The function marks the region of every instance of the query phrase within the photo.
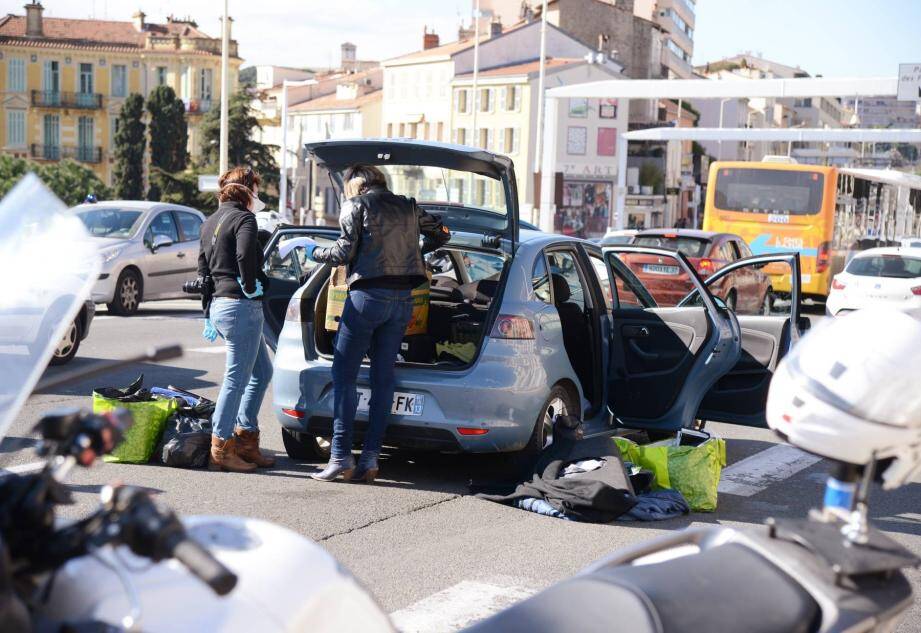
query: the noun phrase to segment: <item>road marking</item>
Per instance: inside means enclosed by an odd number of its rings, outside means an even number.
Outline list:
[[[448,633],[464,628],[532,595],[536,591],[519,586],[502,586],[485,582],[463,581],[455,585],[425,598],[405,608],[389,614],[394,625],[401,633]]]
[[[752,496],[762,491],[771,485],[782,481],[821,460],[821,458],[786,444],[779,444],[733,464],[722,471],[718,492],[741,496]]]
[[[124,317],[113,315],[102,314],[94,317],[93,321],[122,320],[127,322],[134,321],[160,321],[177,319],[190,320],[196,320],[204,318],[200,313],[189,313],[187,314],[161,315],[136,315],[129,317]]]
[[[212,346],[195,348],[190,348],[183,351],[191,353],[221,354],[226,352],[226,346],[220,345],[216,345]]]

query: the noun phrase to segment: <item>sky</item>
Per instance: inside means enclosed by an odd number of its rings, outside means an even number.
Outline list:
[[[895,76],[899,62],[921,62],[921,0],[697,0],[694,64],[700,64],[745,51],[759,52],[766,58],[829,77]],[[434,28],[444,42],[455,40],[460,19],[470,20],[472,0],[229,0],[230,14],[234,18],[233,35],[238,41],[245,65],[264,64],[321,68],[338,65],[340,43],[349,40],[357,45],[359,59],[385,59],[421,48],[423,27]],[[218,37],[222,0],[43,0],[46,16],[89,17],[128,20],[139,6],[151,21],[163,22],[168,14],[193,17],[205,32]],[[0,13],[23,13],[24,0],[0,0]]]

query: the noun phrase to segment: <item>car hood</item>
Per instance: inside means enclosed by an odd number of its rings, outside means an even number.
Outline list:
[[[518,198],[513,163],[508,157],[471,147],[443,143],[402,139],[356,139],[308,143],[305,147],[308,156],[327,168],[336,187],[342,193],[341,171],[353,164],[380,165],[413,165],[442,168],[473,173],[501,181],[506,189],[507,215],[480,210],[475,210],[459,205],[433,205],[449,227],[456,223],[466,231],[473,231],[505,240],[512,253],[518,240]],[[428,206],[420,201],[420,205]]]
[[[131,241],[124,238],[96,237],[91,237],[91,242],[97,249],[102,250],[114,247],[127,246]]]

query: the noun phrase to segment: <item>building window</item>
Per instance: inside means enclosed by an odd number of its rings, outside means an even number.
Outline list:
[[[520,111],[521,105],[522,90],[521,86],[509,86],[509,95],[507,99],[507,106],[510,111]]]
[[[123,65],[113,65],[111,68],[112,77],[111,90],[111,96],[116,97],[123,97],[127,96],[127,66]]]
[[[480,89],[480,112],[492,112],[494,108],[493,99],[494,101],[494,90],[490,88],[485,89]]]
[[[617,103],[616,99],[601,99],[599,102],[599,118],[604,119],[615,119],[617,116]]]
[[[210,105],[213,95],[213,69],[207,68],[200,69],[199,80],[199,93],[202,104],[206,106]]]
[[[460,128],[459,129],[455,129],[454,134],[454,140],[456,144],[463,145],[467,145],[467,140],[466,129]]]
[[[159,66],[155,68],[156,76],[156,86],[162,86],[167,85],[167,67],[163,66]]]
[[[7,110],[6,123],[6,143],[7,147],[25,147],[26,143],[26,112],[23,110]]]
[[[119,127],[119,121],[118,116],[113,115],[110,119],[110,137],[109,142],[110,146],[114,147],[115,140],[118,133]]]
[[[52,94],[58,94],[60,91],[60,66],[58,61],[45,61],[43,69],[43,91]]]
[[[44,116],[43,123],[43,139],[44,147],[43,158],[50,160],[58,160],[60,157],[60,119],[58,115],[53,115],[49,114]]]
[[[345,131],[349,131],[353,130],[354,126],[354,113],[344,113],[343,116],[342,129]]]
[[[94,138],[94,118],[85,116],[78,119],[78,135],[77,160],[82,161],[92,161]]]
[[[25,60],[20,58],[10,58],[8,62],[7,89],[10,92],[24,92],[26,88]]]
[[[616,128],[602,127],[597,129],[597,155],[602,156],[614,156],[616,152]]]
[[[573,118],[587,118],[588,114],[588,99],[584,98],[571,98],[569,101],[569,116]]]
[[[567,154],[572,155],[585,155],[587,143],[587,128],[580,126],[569,126],[567,129]]]
[[[94,93],[93,78],[93,66],[89,63],[79,63],[79,93],[86,95]]]
[[[505,152],[513,155],[519,153],[520,137],[520,128],[506,128],[504,131],[504,144]]]

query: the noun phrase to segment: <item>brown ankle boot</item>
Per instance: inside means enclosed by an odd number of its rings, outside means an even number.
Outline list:
[[[209,469],[216,471],[224,471],[242,473],[252,472],[256,469],[256,465],[243,460],[237,455],[234,436],[224,441],[213,434],[210,454]]]
[[[275,459],[260,452],[259,443],[259,439],[260,435],[259,431],[251,431],[237,428],[235,431],[236,451],[238,456],[247,462],[254,464],[260,468],[269,468],[275,465]]]

